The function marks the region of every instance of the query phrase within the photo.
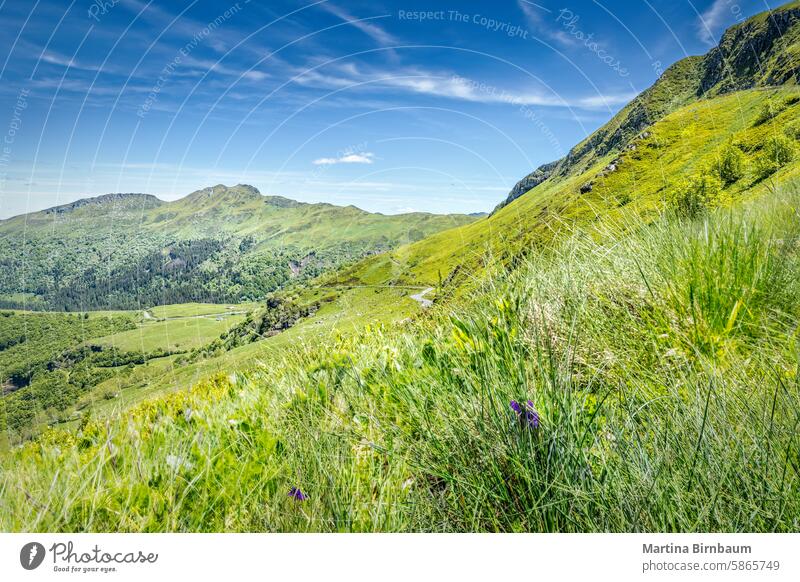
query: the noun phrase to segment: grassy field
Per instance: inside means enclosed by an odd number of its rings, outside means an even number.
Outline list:
[[[147,310],[151,317],[157,319],[194,317],[198,316],[217,315],[244,313],[256,308],[260,305],[255,302],[250,303],[228,304],[190,303],[157,306]]]
[[[148,311],[145,318],[141,312],[90,312],[74,314],[13,311],[0,311],[0,378],[3,390],[0,448],[19,439],[34,436],[50,424],[70,425],[94,403],[115,399],[126,389],[150,384],[139,380],[143,376],[162,374],[165,366],[173,367],[175,356],[207,345],[244,319],[247,313],[257,308],[257,303],[227,305],[191,304],[169,306]],[[156,319],[152,312],[162,318]]]
[[[134,351],[149,352],[159,348],[171,351],[186,351],[205,345],[244,319],[244,312],[233,314],[224,312],[217,315],[194,315],[162,320],[142,321],[136,329],[118,333],[93,340],[93,343],[117,348],[124,351]],[[177,313],[180,306],[167,306]]]
[[[247,371],[277,360],[298,347],[363,330],[365,325],[395,322],[419,312],[419,304],[409,298],[415,288],[299,287],[294,298],[304,304],[318,303],[320,307],[314,314],[281,334],[227,351],[217,351],[190,358],[194,351],[203,349],[264,305],[256,303],[230,304],[181,304],[155,307],[142,312],[88,312],[84,314],[53,314],[33,312],[6,311],[11,317],[0,319],[0,341],[8,334],[9,348],[0,351],[0,372],[34,377],[30,398],[24,398],[26,389],[3,400],[4,420],[11,418],[14,430],[6,435],[9,442],[36,435],[50,424],[72,430],[86,414],[102,415],[117,412],[146,399],[177,390],[184,390],[214,374],[233,369]],[[100,353],[72,364],[72,357],[58,363],[67,349],[94,346],[121,356],[109,358]],[[39,343],[35,351],[27,341],[16,345],[13,338],[26,335]],[[49,329],[54,342],[51,348],[42,339]],[[32,334],[38,321],[45,326],[39,335]],[[0,449],[8,446],[0,439]],[[102,357],[103,363],[92,361]]]
[[[95,344],[113,346],[125,351],[150,351],[159,347],[169,350],[187,350],[203,346],[223,333],[244,319],[244,315],[203,316],[143,323],[136,329],[96,339]]]
[[[200,382],[196,387],[141,404],[114,421],[87,421],[78,433],[54,431],[16,451],[2,463],[0,528],[15,531],[475,531],[796,531],[800,517],[800,386],[798,382],[797,324],[800,301],[800,196],[783,190],[741,210],[721,210],[693,221],[670,216],[651,224],[608,225],[600,239],[576,235],[549,251],[533,254],[515,273],[495,273],[470,300],[431,313],[429,322],[400,329],[378,326],[307,345],[299,342],[260,370]],[[286,496],[291,487],[299,487],[307,497],[301,502]]]
[[[280,334],[190,363],[177,361],[178,355],[150,361],[147,365],[123,370],[99,385],[81,401],[80,406],[100,416],[121,412],[131,405],[159,395],[184,390],[216,374],[226,374],[233,370],[243,374],[268,366],[272,366],[295,353],[310,349],[315,344],[337,342],[339,338],[361,333],[368,328],[394,324],[420,314],[420,304],[408,298],[412,290],[389,288],[357,288],[347,289],[315,288],[299,292],[303,301],[320,301],[321,307],[315,314]],[[118,396],[108,400],[102,395],[111,392]]]

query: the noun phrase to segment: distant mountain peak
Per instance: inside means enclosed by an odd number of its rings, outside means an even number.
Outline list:
[[[232,198],[262,198],[261,194],[259,190],[251,185],[239,184],[230,187],[223,184],[216,185],[207,187],[193,192],[186,197],[190,199],[217,198],[225,197]]]
[[[49,208],[43,211],[46,214],[62,214],[72,212],[80,208],[94,206],[100,207],[111,206],[117,208],[154,208],[159,206],[165,202],[150,194],[138,193],[109,193],[93,197],[85,198],[69,203]]]

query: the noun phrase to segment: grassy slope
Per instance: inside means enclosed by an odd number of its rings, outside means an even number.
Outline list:
[[[229,313],[236,313],[245,312],[255,308],[259,305],[257,302],[225,305],[204,303],[190,303],[171,305],[157,306],[148,310],[148,312],[152,317],[157,319],[170,318],[180,318]]]
[[[194,316],[172,320],[144,322],[135,330],[130,330],[95,339],[92,343],[105,346],[115,347],[124,351],[137,352],[150,352],[159,348],[172,351],[188,350],[205,345],[244,319],[244,315],[230,315],[224,314],[220,316]]]
[[[629,214],[655,215],[663,209],[665,195],[670,187],[708,161],[716,148],[733,139],[751,150],[749,156],[751,164],[767,136],[782,134],[785,127],[800,123],[800,104],[794,104],[768,123],[753,126],[766,98],[779,100],[800,94],[800,90],[793,87],[772,89],[754,89],[705,100],[681,108],[653,126],[648,138],[635,141],[636,149],[622,152],[620,168],[604,179],[595,178],[616,155],[612,153],[594,163],[585,171],[563,177],[552,178],[489,217],[461,227],[440,232],[423,240],[366,260],[337,275],[338,279],[369,284],[399,283],[421,285],[436,285],[459,268],[456,274],[462,280],[480,273],[488,256],[493,264],[532,247],[541,247],[558,235],[564,235],[576,226],[584,226],[599,220],[613,220]],[[763,193],[768,184],[758,183],[751,173],[731,188],[731,195],[738,197]],[[773,177],[779,183],[798,175],[798,164],[793,164]],[[594,179],[596,184],[590,194],[580,194],[580,187]]]
[[[654,217],[662,211],[670,184],[706,163],[717,147],[731,139],[743,146],[752,162],[766,137],[778,133],[800,121],[800,103],[789,106],[770,122],[754,125],[766,99],[780,103],[799,92],[794,88],[750,90],[702,101],[676,111],[650,129],[650,136],[636,141],[636,148],[623,152],[618,170],[601,179],[595,177],[613,156],[598,161],[586,172],[562,179],[551,179],[490,217],[459,228],[447,230],[410,245],[368,259],[296,293],[300,302],[309,303],[324,300],[320,312],[283,334],[190,364],[176,363],[176,356],[158,359],[133,370],[124,369],[85,396],[79,406],[91,406],[99,413],[120,408],[158,394],[184,388],[216,372],[246,371],[282,358],[296,343],[309,343],[360,330],[371,322],[396,322],[419,313],[419,306],[407,297],[415,291],[401,287],[405,285],[416,287],[436,286],[455,272],[452,282],[436,290],[440,296],[455,286],[457,294],[475,286],[483,275],[521,253],[548,246],[551,241],[568,236],[576,227],[591,230],[592,225],[624,224],[632,217]],[[169,330],[154,324],[116,336],[122,345],[134,348],[174,347],[176,341],[184,347],[197,347],[215,338],[229,323],[214,321],[169,323]],[[755,182],[751,172],[728,189],[734,201],[762,194],[771,183]],[[794,163],[775,175],[774,182],[781,183],[800,175],[800,165]],[[161,307],[151,311],[156,317],[168,316],[178,308]],[[579,187],[594,178],[593,192],[580,194]],[[102,395],[109,393],[119,394],[119,398],[108,402]]]
[[[125,422],[89,421],[79,433],[54,431],[18,450],[0,465],[0,529],[40,531],[496,531],[795,531],[800,514],[800,464],[798,436],[800,397],[796,336],[800,301],[800,195],[796,184],[743,209],[721,210],[695,223],[667,218],[648,224],[641,222],[591,237],[578,233],[542,253],[532,253],[516,271],[486,282],[469,300],[403,332],[383,328],[297,347],[277,364],[250,374],[201,382],[196,388],[145,403],[124,414]],[[537,429],[518,420],[508,403],[531,400],[540,417]],[[290,487],[300,487],[309,498],[300,505],[286,497]]]
[[[292,328],[278,335],[191,363],[177,363],[174,356],[153,360],[144,366],[138,366],[131,370],[120,370],[119,374],[99,385],[79,403],[80,407],[91,406],[96,415],[123,410],[130,405],[158,395],[187,388],[208,377],[218,373],[242,372],[265,366],[272,366],[307,346],[332,341],[341,336],[362,332],[366,326],[396,323],[419,313],[419,305],[408,297],[410,290],[389,288],[321,288],[303,292],[304,300],[321,301],[321,308],[312,316],[302,320]],[[106,400],[101,396],[110,391],[118,394],[119,398],[112,401]],[[164,336],[158,335],[159,346],[163,346]]]

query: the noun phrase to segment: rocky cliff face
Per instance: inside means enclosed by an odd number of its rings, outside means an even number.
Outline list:
[[[495,212],[541,183],[551,176],[553,171],[561,160],[556,161],[545,164],[535,170],[516,183],[516,184],[509,193],[506,199],[498,205],[492,212]]]

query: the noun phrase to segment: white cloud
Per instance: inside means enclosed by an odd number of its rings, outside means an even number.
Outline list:
[[[715,0],[712,4],[699,18],[697,25],[698,38],[706,44],[713,45],[717,45],[716,33],[723,27],[728,16],[732,16],[732,12],[729,11],[727,5],[729,0]]]
[[[360,85],[359,89],[388,87],[394,90],[401,90],[414,93],[486,104],[506,104],[518,106],[530,106],[596,109],[627,103],[637,94],[627,91],[579,97],[564,96],[551,91],[517,91],[507,90],[487,82],[480,82],[446,72],[434,72],[416,68],[393,69],[389,71],[373,70],[368,71],[360,70],[351,63],[346,66],[332,67],[333,73],[323,74],[316,70],[304,71],[293,80],[302,85],[339,89]]]
[[[260,81],[265,79],[269,77],[268,74],[261,71],[252,70],[242,73],[242,76],[247,79],[255,81]]]
[[[383,46],[397,44],[396,39],[389,33],[379,26],[370,22],[366,22],[362,19],[358,19],[352,16],[343,9],[328,2],[320,5],[321,8],[343,20],[356,28]]]
[[[555,41],[565,46],[574,46],[576,43],[575,39],[569,35],[563,30],[559,29],[554,26],[549,26],[543,21],[542,12],[553,13],[549,9],[534,3],[527,0],[517,0],[518,6],[523,13],[530,27],[545,37]]]
[[[44,50],[41,55],[41,61],[60,66],[76,69],[95,72],[102,71],[102,69],[98,66],[80,63],[75,59],[66,57],[52,51]]]
[[[258,70],[248,70],[241,68],[223,64],[221,60],[205,59],[188,56],[182,59],[181,64],[192,71],[198,71],[204,73],[212,72],[217,74],[240,78],[252,81],[261,81],[269,77],[269,74]]]
[[[362,153],[353,153],[331,158],[321,158],[317,159],[312,162],[315,165],[333,165],[342,163],[349,164],[372,164],[373,162],[374,154],[369,152]]]

